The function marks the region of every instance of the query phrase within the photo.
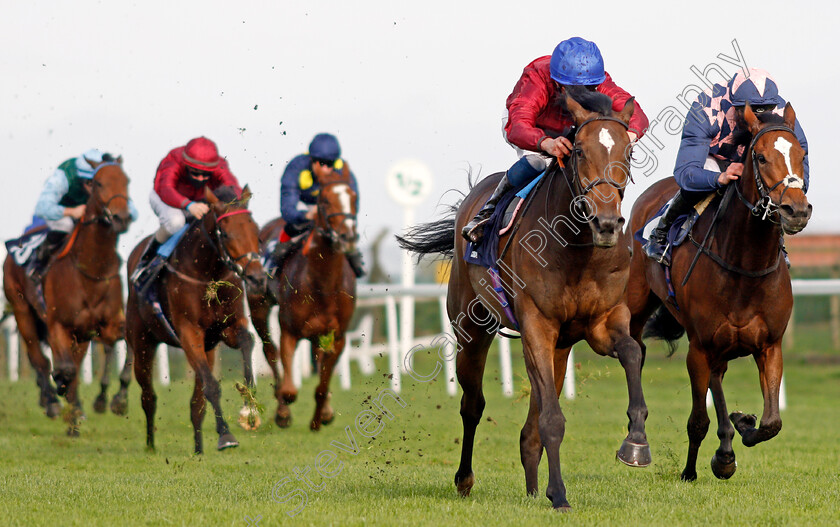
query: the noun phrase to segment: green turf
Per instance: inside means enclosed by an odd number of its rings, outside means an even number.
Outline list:
[[[308,430],[314,379],[305,380],[299,401],[292,407],[295,419],[291,429],[279,430],[270,422],[257,432],[234,431],[242,446],[218,453],[212,419],[205,419],[205,456],[193,456],[188,400],[191,387],[184,382],[158,388],[157,452],[145,451],[145,428],[137,387],[132,385],[128,418],[94,414],[90,406],[96,385],[82,388],[88,418],[78,439],[67,438],[62,422],[48,420],[38,407],[34,382],[0,382],[0,482],[3,488],[0,510],[1,525],[248,525],[247,517],[262,517],[258,525],[539,525],[543,524],[600,525],[840,525],[840,410],[840,366],[789,361],[786,371],[789,404],[779,437],[750,449],[735,443],[739,469],[730,481],[715,480],[708,462],[717,445],[714,422],[700,453],[696,483],[679,481],[687,447],[685,426],[690,404],[683,349],[670,361],[659,348],[652,348],[643,378],[650,414],[646,426],[655,463],[647,469],[632,469],[615,462],[614,454],[625,434],[627,397],[623,372],[616,360],[601,358],[581,348],[577,355],[578,396],[573,402],[560,398],[568,423],[560,454],[572,513],[555,513],[543,496],[547,474],[545,460],[541,465],[539,498],[526,497],[517,440],[527,409],[527,399],[502,397],[495,353],[491,354],[485,379],[487,406],[478,434],[474,464],[477,481],[470,498],[457,498],[452,480],[459,460],[461,431],[458,398],[445,395],[442,375],[432,383],[419,383],[403,376],[405,409],[389,404],[395,414],[374,439],[364,438],[353,428],[359,449],[355,457],[330,446],[331,441],[347,442],[344,429],[390,381],[380,373],[368,378],[355,373],[353,390],[346,392],[334,385],[335,423],[314,434]],[[293,519],[284,514],[297,502],[278,503],[271,498],[274,485],[285,478],[291,478],[278,497],[303,486],[292,470],[308,466],[313,476],[316,455],[328,449],[340,453],[330,468],[342,470],[330,480],[314,475],[311,482],[323,490],[306,490],[308,503]],[[744,358],[733,363],[724,383],[730,410],[761,412],[761,398],[754,362]],[[240,403],[233,386],[237,373],[226,371],[223,385],[224,406],[232,424]],[[273,411],[268,380],[261,381],[257,395],[268,408],[268,422]],[[517,393],[525,387],[521,355],[514,344]]]

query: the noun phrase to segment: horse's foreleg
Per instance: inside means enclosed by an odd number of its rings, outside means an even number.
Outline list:
[[[691,384],[692,400],[692,408],[687,425],[687,430],[689,441],[689,446],[686,464],[680,478],[685,481],[693,481],[697,479],[696,464],[699,448],[708,431],[710,421],[706,408],[706,394],[709,387],[710,371],[705,352],[696,345],[690,342],[686,362]]]
[[[191,421],[194,428],[194,452],[197,454],[203,454],[203,441],[202,426],[206,411],[205,397],[201,377],[200,375],[195,375],[194,390],[190,400],[190,409]]]
[[[225,343],[232,348],[238,349],[242,352],[244,378],[248,393],[243,395],[245,399],[239,413],[238,425],[247,430],[254,430],[260,427],[261,421],[259,415],[252,401],[256,401],[256,384],[254,379],[253,362],[253,355],[254,339],[249,330],[247,320],[243,318],[233,325],[225,329],[222,334]]]
[[[717,435],[720,440],[720,445],[711,460],[711,467],[714,475],[720,479],[729,479],[735,472],[737,467],[731,441],[734,436],[734,429],[728,418],[728,414],[722,386],[723,377],[727,369],[726,362],[720,367],[716,368],[711,374],[709,388],[712,393],[718,425]]]
[[[134,359],[134,354],[131,348],[127,346],[125,361],[119,376],[120,383],[120,387],[118,391],[114,396],[111,401],[110,407],[112,412],[116,415],[123,416],[127,414],[128,404],[128,387],[130,383]]]
[[[238,442],[230,431],[229,427],[224,418],[221,406],[221,388],[219,383],[213,375],[211,365],[214,361],[215,355],[215,349],[205,350],[204,345],[205,336],[203,331],[187,323],[183,324],[178,332],[186,357],[194,371],[196,376],[200,376],[204,395],[213,407],[216,423],[216,430],[219,436],[217,448],[219,450],[238,446]],[[196,434],[200,432],[200,422],[199,427],[195,429]]]
[[[146,443],[148,449],[154,450],[154,421],[156,410],[156,395],[153,388],[152,379],[152,373],[154,364],[155,350],[155,345],[138,338],[136,339],[137,347],[127,340],[128,355],[134,356],[133,366],[134,370],[134,375],[141,390],[141,405],[144,411],[146,419],[147,434]]]
[[[21,323],[20,319],[16,317],[19,332],[24,339],[27,356],[32,366],[36,373],[36,383],[39,388],[39,405],[45,408],[46,415],[50,418],[56,418],[61,412],[61,404],[59,400],[55,389],[52,384],[50,379],[51,365],[50,361],[44,354],[34,326],[34,321],[27,321],[32,323],[31,332],[27,322]]]
[[[330,405],[329,400],[330,396],[329,389],[329,384],[336,364],[345,346],[346,339],[343,335],[340,337],[336,337],[334,341],[332,350],[325,350],[321,349],[320,372],[319,384],[316,388],[315,395],[316,406],[312,420],[310,424],[310,428],[315,431],[319,430],[322,424],[330,424],[334,418],[334,412]]]
[[[108,344],[102,343],[102,349],[104,357],[103,371],[100,383],[100,392],[94,401],[93,406],[95,413],[105,413],[107,406],[107,391],[110,384],[110,377],[114,355],[114,346]],[[91,345],[91,353],[95,346]]]
[[[297,398],[298,390],[294,385],[292,377],[292,366],[295,350],[299,339],[290,331],[282,330],[280,338],[280,356],[283,369],[283,378],[281,388],[281,394],[284,402],[287,404],[294,402]]]
[[[268,322],[271,306],[266,302],[250,302],[251,316],[254,327],[263,343],[263,353],[271,369],[274,380],[274,393],[275,397],[278,402],[278,409],[275,415],[275,422],[278,427],[284,428],[290,426],[291,418],[281,393],[281,378],[278,361],[278,351],[272,339]],[[281,407],[285,408],[281,415]]]
[[[755,428],[756,416],[735,412],[729,416],[742,438],[743,444],[748,447],[775,437],[781,429],[782,424],[779,412],[779,395],[783,369],[783,362],[781,348],[780,341],[769,346],[754,356],[758,368],[764,404],[759,429]]]

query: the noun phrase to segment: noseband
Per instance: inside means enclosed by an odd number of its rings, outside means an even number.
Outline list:
[[[787,176],[776,183],[768,189],[761,175],[758,160],[758,155],[755,150],[755,146],[759,138],[768,132],[777,131],[790,133],[798,143],[794,130],[786,126],[780,125],[774,125],[762,129],[754,136],[749,145],[747,155],[751,157],[754,177],[757,189],[759,193],[759,200],[753,204],[742,195],[740,188],[737,184],[736,189],[740,199],[754,216],[761,216],[762,220],[768,219],[774,223],[781,223],[771,217],[777,213],[780,205],[774,204],[769,194],[783,183],[785,187],[780,198],[780,204],[784,194],[791,186],[792,181]]]

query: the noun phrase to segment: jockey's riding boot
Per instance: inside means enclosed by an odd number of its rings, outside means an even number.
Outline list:
[[[145,267],[140,275],[136,279],[134,283],[136,289],[141,298],[150,303],[153,301],[149,294],[151,287],[159,273],[166,263],[166,257],[156,254]]]
[[[470,222],[463,227],[461,233],[464,238],[478,245],[483,238],[484,230],[498,203],[502,196],[514,186],[509,181],[506,173],[502,178],[491,196],[483,207]]]
[[[133,283],[136,291],[143,297],[148,290],[148,286],[152,281],[153,278],[162,267],[166,259],[156,254],[161,244],[154,236],[147,246],[140,258],[131,277]],[[153,266],[152,263],[156,259],[160,261]],[[157,267],[157,269],[152,269],[152,267]]]
[[[692,203],[684,199],[681,193],[678,193],[671,202],[665,212],[659,220],[658,224],[651,233],[650,238],[643,248],[646,255],[651,259],[670,267],[670,259],[667,253],[668,245],[668,234],[671,226],[677,217],[688,213],[693,205]]]
[[[45,239],[36,251],[31,260],[27,270],[27,274],[30,278],[37,289],[39,289],[48,263],[52,254],[65,240],[67,233],[60,231],[49,231]]]
[[[363,257],[361,251],[356,249],[352,252],[345,255],[357,279],[358,278],[362,278],[366,273],[364,267]]]
[[[301,235],[298,235],[285,242],[278,241],[275,246],[273,251],[271,252],[269,265],[265,267],[272,267],[276,269],[275,274],[281,269],[285,260],[297,245],[297,241],[301,240]]]

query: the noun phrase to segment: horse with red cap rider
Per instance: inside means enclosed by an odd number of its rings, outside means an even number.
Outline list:
[[[297,246],[297,242],[312,229],[317,212],[316,206],[321,181],[334,171],[341,171],[348,165],[341,157],[341,149],[337,139],[333,134],[319,133],[311,140],[307,153],[298,155],[288,163],[281,178],[280,199],[281,216],[285,224],[278,240],[268,244],[269,257],[265,267],[269,269],[281,267],[283,262]],[[365,275],[365,271],[361,252],[357,249],[345,255],[357,279]],[[350,185],[357,196],[356,208],[358,212],[358,187],[355,175],[350,171]]]
[[[579,37],[573,37],[559,43],[551,55],[538,58],[527,65],[506,102],[506,111],[503,120],[503,136],[520,158],[506,173],[485,205],[462,230],[462,234],[467,240],[477,244],[481,242],[484,230],[502,196],[510,190],[531,181],[546,169],[551,158],[562,158],[572,153],[573,145],[569,139],[575,132],[575,121],[571,114],[563,109],[559,100],[568,92],[577,101],[586,99],[586,91],[603,93],[611,98],[613,111],[620,112],[632,96],[616,84],[605,70],[601,52],[595,43]],[[637,140],[648,127],[648,119],[636,102],[635,108],[629,123],[627,133],[631,143]]]
[[[698,95],[686,117],[673,176],[681,189],[671,201],[643,248],[647,256],[666,265],[670,265],[667,249],[669,228],[677,218],[690,212],[692,208],[712,192],[724,187],[741,176],[744,170],[743,157],[745,150],[752,137],[744,117],[745,108],[748,102],[753,112],[761,121],[783,117],[786,102],[779,96],[778,87],[767,71],[751,67],[748,71],[741,70],[725,85],[717,84]],[[809,178],[808,145],[803,131],[797,118],[794,131],[801,146],[805,150],[803,182],[803,191],[807,192]]]
[[[165,265],[168,255],[160,253],[161,245],[173,235],[185,227],[187,218],[201,219],[210,209],[205,201],[205,187],[213,190],[222,186],[230,186],[236,190],[237,195],[241,194],[242,190],[236,178],[232,173],[226,160],[219,155],[216,144],[205,136],[191,139],[186,145],[171,150],[158,166],[150,199],[151,207],[160,220],[160,227],[145,250],[131,279],[141,297],[145,298],[151,283]]]

